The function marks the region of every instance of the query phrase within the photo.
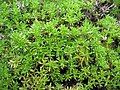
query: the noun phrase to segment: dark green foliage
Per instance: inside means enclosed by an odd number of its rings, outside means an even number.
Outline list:
[[[118,24],[118,20],[112,12],[113,9],[107,13],[105,12],[100,13],[98,8],[95,12],[91,11],[95,9],[94,4],[96,2],[87,0],[19,0],[21,1],[13,0],[1,0],[0,3],[0,64],[0,90],[19,90],[17,89],[26,90],[61,90],[66,88],[70,88],[73,90],[115,90],[120,89],[120,25]],[[98,6],[110,4],[107,1],[107,0],[103,0]]]

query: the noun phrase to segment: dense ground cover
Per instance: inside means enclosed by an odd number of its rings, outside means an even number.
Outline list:
[[[66,89],[77,90],[120,90],[120,11],[119,0],[110,1],[104,0],[43,0],[0,0],[0,90],[62,90]]]

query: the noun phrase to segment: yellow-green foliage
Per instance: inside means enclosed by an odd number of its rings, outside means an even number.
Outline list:
[[[74,90],[115,90],[120,89],[120,26],[117,19],[111,14],[107,14],[103,17],[98,19],[94,22],[87,17],[84,12],[86,10],[92,11],[94,8],[94,0],[0,0],[0,90],[60,90],[70,88]]]

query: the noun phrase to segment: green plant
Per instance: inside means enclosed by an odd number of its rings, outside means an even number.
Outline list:
[[[110,90],[114,90],[120,89],[120,74],[119,76],[120,70],[120,27],[117,20],[111,12],[107,13],[102,17],[99,16],[100,11],[95,11],[93,15],[92,14],[95,7],[94,6],[95,1],[89,0],[90,1],[82,0],[21,0],[23,1],[15,0],[10,0],[12,1],[6,0],[0,0],[0,16],[1,14],[0,21],[0,90],[6,90],[10,89],[15,90],[19,89],[24,90],[30,89],[31,90],[47,90],[51,89],[56,90],[72,89],[83,90],[97,90],[101,89]],[[101,5],[108,2],[107,0],[103,0],[100,4]],[[97,18],[95,21],[90,18]]]

